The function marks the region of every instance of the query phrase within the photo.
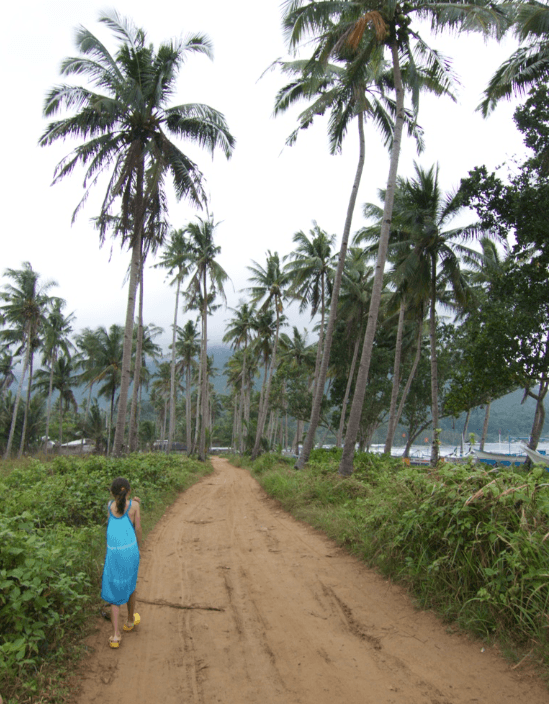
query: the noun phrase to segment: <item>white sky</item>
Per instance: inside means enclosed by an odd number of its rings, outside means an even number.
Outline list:
[[[295,127],[298,110],[276,119],[272,117],[275,92],[287,81],[274,71],[259,79],[274,59],[287,56],[280,26],[280,0],[204,0],[182,3],[165,1],[120,0],[112,6],[146,30],[155,47],[163,40],[193,32],[206,32],[214,43],[214,62],[202,56],[192,56],[179,75],[178,92],[171,104],[202,101],[223,112],[237,143],[233,158],[227,162],[220,152],[213,158],[194,147],[181,146],[196,160],[206,176],[215,220],[221,222],[216,232],[222,251],[219,261],[232,279],[226,290],[230,307],[236,307],[246,285],[252,259],[263,265],[268,248],[282,256],[292,251],[292,234],[301,229],[308,231],[314,219],[326,231],[337,234],[338,248],[358,155],[356,134],[349,134],[341,156],[329,156],[325,123],[321,121],[300,136],[293,148],[284,147],[285,139]],[[2,240],[0,273],[29,261],[44,279],[53,279],[60,285],[51,291],[67,300],[67,310],[76,312],[76,329],[124,322],[127,294],[123,280],[130,256],[114,241],[99,249],[97,234],[90,224],[103,193],[101,185],[71,227],[71,215],[82,195],[82,171],[60,184],[51,186],[55,164],[72,149],[70,142],[40,149],[36,144],[47,123],[42,117],[43,98],[50,87],[62,81],[58,69],[63,58],[76,54],[73,31],[80,23],[102,38],[112,52],[116,47],[107,29],[96,21],[100,11],[111,6],[95,0],[36,0],[3,5],[0,47],[4,101],[0,112],[2,143]],[[399,172],[405,176],[412,175],[414,158],[427,168],[438,160],[444,189],[454,188],[471,167],[485,163],[490,169],[523,150],[521,139],[512,122],[513,104],[501,104],[487,121],[475,110],[488,79],[515,46],[511,39],[501,46],[469,35],[455,38],[439,34],[430,44],[452,58],[461,82],[457,105],[447,99],[422,98],[419,122],[425,128],[426,151],[418,158],[410,141],[405,137]],[[367,128],[367,158],[352,229],[356,231],[363,222],[360,204],[377,199],[377,189],[386,185],[388,157],[372,127]],[[166,284],[163,270],[147,269],[145,276],[145,321],[164,327],[166,345],[173,316],[174,291]],[[220,310],[209,324],[210,344],[220,344],[230,312]],[[186,203],[173,203],[170,219],[173,227],[184,227],[196,214]],[[313,329],[307,317],[294,316],[291,322]],[[180,326],[186,317],[179,315]]]

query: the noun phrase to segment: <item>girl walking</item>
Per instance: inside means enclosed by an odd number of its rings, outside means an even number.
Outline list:
[[[102,581],[101,598],[111,605],[111,620],[115,631],[108,641],[111,648],[119,648],[121,640],[121,632],[119,626],[120,605],[127,603],[128,618],[123,627],[123,631],[131,631],[140,621],[139,614],[135,613],[135,591],[140,557],[139,548],[142,536],[139,498],[130,499],[131,488],[127,479],[118,476],[112,483],[110,490],[113,498],[108,507],[109,514],[106,539],[107,545]]]

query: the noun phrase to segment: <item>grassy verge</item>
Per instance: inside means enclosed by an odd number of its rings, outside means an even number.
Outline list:
[[[82,642],[100,605],[100,588],[105,546],[106,505],[109,498],[109,485],[116,476],[127,476],[132,486],[132,493],[142,499],[143,524],[145,537],[177,495],[211,471],[212,466],[179,456],[155,454],[115,459],[99,457],[75,458],[59,457],[48,462],[29,460],[20,463],[0,464],[0,620],[0,692],[6,704],[51,704],[70,701],[65,676],[84,649]]]
[[[337,475],[339,451],[314,451],[304,471],[294,471],[286,458],[271,455],[259,458],[254,464],[232,456],[232,461],[249,467],[266,491],[295,516],[322,530],[337,542],[388,577],[405,585],[421,607],[435,610],[444,620],[488,641],[497,642],[509,656],[517,660],[525,657],[549,671],[549,475],[540,467],[528,472],[503,468],[494,470],[481,465],[458,465],[440,464],[436,469],[405,466],[400,460],[367,454],[356,455],[354,476],[345,480]]]

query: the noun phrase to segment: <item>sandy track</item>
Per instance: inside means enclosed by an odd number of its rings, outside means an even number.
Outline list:
[[[98,619],[98,631],[89,641],[95,650],[80,668],[76,704],[299,704],[421,704],[508,704],[548,704],[549,691],[536,679],[511,666],[489,649],[482,653],[479,644],[449,633],[433,615],[416,611],[405,594],[312,529],[294,520],[267,497],[249,473],[221,459],[212,459],[216,472],[182,494],[161,520],[145,544],[138,583],[138,609],[143,621],[136,631],[125,635],[118,652],[107,647],[110,624]]]

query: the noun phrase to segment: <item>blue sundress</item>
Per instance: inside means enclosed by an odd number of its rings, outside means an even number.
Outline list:
[[[112,501],[109,505],[109,516],[107,528],[107,542],[105,562],[103,571],[101,597],[106,602],[115,605],[119,605],[127,603],[136,586],[140,556],[134,527],[128,514],[132,500],[123,516],[117,517],[113,514],[111,509]]]

